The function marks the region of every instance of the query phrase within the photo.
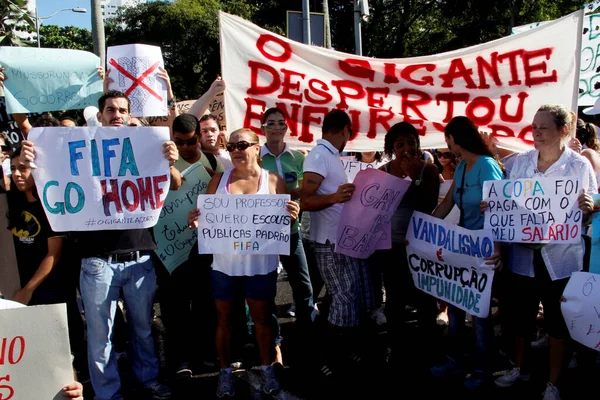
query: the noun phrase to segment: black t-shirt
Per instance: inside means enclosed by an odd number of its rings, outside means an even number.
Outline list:
[[[135,251],[151,251],[157,248],[154,238],[152,228],[147,229],[115,230],[80,232],[74,234],[77,247],[80,253],[83,258],[113,254],[125,253]]]
[[[65,236],[52,231],[43,209],[40,201],[30,202],[24,201],[19,203],[22,210],[19,219],[11,230],[13,236],[21,284],[24,287],[33,276],[48,253],[48,238]],[[59,261],[50,274],[40,285],[36,291],[58,290],[63,287],[65,280],[64,262]]]

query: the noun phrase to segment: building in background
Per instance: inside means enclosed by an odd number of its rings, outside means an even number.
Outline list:
[[[123,7],[134,6],[138,4],[147,2],[147,0],[102,0],[101,3],[102,12],[103,20],[106,22],[107,19],[114,18],[117,16],[118,8]]]

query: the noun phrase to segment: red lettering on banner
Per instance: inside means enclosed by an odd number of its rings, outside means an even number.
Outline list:
[[[481,96],[472,100],[467,106],[465,110],[466,115],[475,125],[482,126],[486,126],[492,122],[494,116],[495,110],[495,105],[492,100],[487,97]],[[476,115],[475,111],[479,109],[485,109],[485,114],[481,116]]]
[[[340,96],[340,102],[335,106],[340,109],[347,109],[348,105],[345,99],[363,99],[366,95],[364,88],[358,83],[353,81],[345,80],[334,80],[330,83],[335,86]],[[348,90],[353,92],[346,91]]]
[[[547,66],[545,61],[542,61],[536,64],[531,64],[531,60],[538,57],[545,57],[546,60],[549,60],[553,50],[552,48],[545,48],[526,52],[523,54],[523,61],[525,73],[525,84],[529,87],[548,82],[558,82],[557,71],[554,69],[550,75],[532,76],[532,72],[540,71],[545,74],[547,70]]]
[[[11,365],[15,365],[21,361],[24,355],[26,347],[26,343],[23,336],[15,336],[9,342],[8,338],[2,338],[1,342],[0,353],[0,365],[5,365],[6,361]]]
[[[140,198],[139,191],[135,183],[129,180],[125,180],[121,187],[121,197],[124,205],[127,210],[131,212],[135,211],[138,207]],[[133,196],[133,202],[130,202],[127,196],[127,189],[129,189]]]
[[[491,124],[487,126],[492,130],[492,136],[503,137],[515,137],[513,130],[507,126],[495,124]]]
[[[383,107],[384,103],[384,99],[388,96],[390,90],[389,87],[374,88],[368,87],[366,88],[367,96],[367,103],[369,107]],[[377,98],[374,96],[378,94],[383,96]]]
[[[450,92],[448,93],[441,93],[436,96],[436,101],[439,106],[442,101],[447,102],[447,110],[445,118],[443,120],[444,124],[450,121],[454,115],[454,102],[458,102],[456,101],[467,103],[470,97],[468,93],[456,93]]]
[[[157,176],[153,177],[153,186],[155,197],[155,202],[156,208],[160,208],[164,205],[164,201],[160,199],[161,194],[163,193],[163,189],[159,187],[159,184],[168,181],[168,179],[167,175],[160,175],[162,176]]]
[[[109,192],[107,189],[106,180],[101,180],[102,199],[105,216],[111,216],[110,205],[113,201],[118,214],[123,212],[119,195],[118,184],[118,179],[112,179],[108,182],[110,182],[111,189]]]
[[[9,400],[13,398],[14,394],[15,393],[13,387],[8,384],[3,384],[5,385],[0,384],[0,400]],[[4,381],[9,382],[10,382],[10,375],[7,375],[3,377],[0,377],[0,382]]]
[[[318,107],[306,105],[302,108],[302,121],[301,119],[302,129],[301,134],[298,138],[298,140],[303,142],[310,143],[314,140],[314,135],[310,131],[310,127],[311,123],[315,123],[315,124],[320,126],[322,123],[322,117],[315,117],[312,115],[318,114],[322,114],[323,118],[330,110],[326,107]]]
[[[527,125],[519,132],[518,137],[520,139],[524,142],[529,144],[533,144],[532,127],[531,125]],[[528,133],[530,138],[527,137]]]
[[[293,53],[291,47],[287,42],[272,35],[268,34],[261,34],[258,39],[256,43],[257,48],[263,56],[272,61],[279,62],[284,62],[288,61]],[[266,45],[271,42],[271,43],[275,43],[281,47],[283,51],[280,55],[275,55],[271,54],[266,51]]]
[[[390,110],[378,109],[374,108],[370,108],[369,113],[370,116],[369,121],[369,129],[367,133],[367,137],[372,139],[376,138],[377,134],[377,126],[380,125],[384,128],[386,132],[391,128],[391,124],[388,122],[395,117],[395,113]]]
[[[396,75],[396,64],[392,63],[384,63],[384,83],[392,84],[399,83],[399,79]]]
[[[290,106],[292,111],[290,113],[287,108],[287,103],[278,102],[274,105],[282,112],[290,130],[290,136],[294,137],[298,136],[298,130],[299,112],[301,108],[301,104],[295,103],[291,103]]]
[[[252,121],[257,120],[260,126],[262,119],[262,115],[266,109],[267,105],[265,101],[248,97],[244,99],[246,103],[246,114],[245,114],[243,126],[252,130],[259,135],[263,135],[261,129],[255,126],[253,126]],[[259,113],[253,111],[253,107],[257,106],[261,108],[261,112]]]
[[[401,97],[401,114],[403,115],[406,122],[413,123],[417,122],[421,120],[427,120],[419,108],[421,106],[431,103],[431,98],[429,94],[425,92],[420,91],[413,89],[406,88],[397,91]],[[419,119],[413,119],[409,114],[409,109],[413,111],[414,113]],[[408,97],[415,96],[419,99],[412,99]]]
[[[475,82],[473,80],[471,76],[473,71],[472,68],[467,69],[463,62],[461,58],[457,58],[452,60],[447,73],[438,75],[443,80],[442,87],[448,87],[452,89],[454,80],[460,78],[464,80],[466,84],[466,88],[472,89],[476,88]]]
[[[360,118],[361,112],[358,110],[349,110],[348,112],[350,116],[351,120],[352,132],[350,136],[349,141],[351,141],[355,139],[360,131],[361,127],[360,124]]]
[[[283,80],[281,86],[282,90],[280,95],[277,97],[280,99],[285,99],[295,101],[301,103],[302,101],[302,93],[295,94],[291,94],[290,90],[299,91],[300,87],[300,81],[292,82],[291,80],[292,76],[297,76],[303,79],[306,77],[306,74],[300,73],[285,69],[280,69],[283,74]]]
[[[152,181],[151,177],[146,177],[144,178],[137,178],[137,183],[139,191],[141,210],[145,211],[146,207],[146,203],[149,203],[151,209],[156,209],[154,199],[152,195]]]
[[[494,52],[490,54],[491,60],[489,64],[483,57],[479,56],[476,59],[478,73],[479,79],[479,89],[487,89],[491,87],[487,84],[486,77],[484,72],[486,71],[493,80],[496,86],[501,87],[502,83],[499,76],[498,69],[498,52]]]
[[[329,88],[326,83],[318,79],[311,79],[308,81],[308,85],[311,91],[315,94],[322,97],[322,99],[318,99],[314,98],[310,95],[310,91],[306,88],[304,92],[306,100],[312,103],[320,105],[330,103],[333,99],[332,95],[328,93]],[[315,87],[315,83],[321,86],[319,87],[321,88]]]
[[[338,61],[339,68],[348,75],[354,77],[363,79],[367,79],[373,83],[375,72],[368,61],[364,60],[353,59],[347,58],[347,59]]]
[[[279,89],[281,85],[281,80],[278,71],[266,64],[254,61],[248,61],[248,65],[251,70],[251,83],[249,88],[246,92],[250,95],[267,95],[272,93]],[[259,86],[258,82],[259,70],[262,70],[271,74],[272,78],[271,83],[267,86]]]
[[[421,86],[429,85],[434,86],[434,80],[432,76],[425,76],[418,80],[413,78],[412,77],[412,73],[420,69],[424,69],[429,72],[433,72],[436,68],[436,64],[417,64],[413,65],[409,65],[403,68],[400,74],[401,77],[408,82]]]
[[[517,108],[514,115],[508,114],[507,110],[507,106],[508,100],[513,96],[509,95],[504,95],[500,96],[501,102],[499,114],[501,120],[505,122],[517,123],[522,121],[524,112],[524,106],[525,100],[529,95],[523,91],[518,94],[519,102]]]
[[[519,79],[519,75],[517,65],[517,57],[521,57],[526,50],[520,49],[509,52],[503,54],[498,56],[498,61],[503,63],[503,60],[508,59],[511,73],[511,79],[508,84],[511,86],[521,85],[521,80]]]

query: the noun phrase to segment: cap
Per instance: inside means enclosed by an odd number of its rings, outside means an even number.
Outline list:
[[[93,127],[94,126],[102,126],[101,122],[97,119],[97,115],[99,111],[98,107],[93,106],[89,106],[85,108],[83,112],[84,118],[86,120],[87,126]]]

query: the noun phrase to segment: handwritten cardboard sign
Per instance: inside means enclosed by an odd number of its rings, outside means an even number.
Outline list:
[[[600,275],[591,273],[581,272],[574,272],[571,276],[563,294],[567,301],[561,303],[561,309],[568,329],[572,338],[588,347],[600,351]]]
[[[341,162],[343,166],[349,182],[354,182],[357,174],[361,171],[367,169],[372,169],[376,167],[372,164],[357,161],[352,157],[342,157]]]
[[[398,206],[411,184],[408,180],[398,178],[379,170],[370,168],[360,171],[354,181],[356,188],[351,200],[345,203],[342,210],[338,227],[336,247],[336,252],[357,258],[366,259],[377,249],[391,249],[391,219]]]
[[[428,294],[455,306],[473,315],[486,318],[489,314],[491,293],[494,273],[491,265],[486,265],[483,258],[491,256],[494,251],[494,240],[490,233],[483,230],[471,231],[440,219],[415,211],[411,218],[407,234],[407,254],[408,264],[416,287]]]
[[[86,231],[149,228],[156,224],[170,185],[169,165],[163,154],[162,144],[170,139],[168,129],[164,127],[77,127],[73,128],[54,127],[50,128],[32,128],[29,139],[35,144],[37,168],[33,170],[36,187],[53,231]]]
[[[205,194],[211,177],[201,163],[195,163],[181,173],[184,179],[181,187],[175,191],[170,191],[166,198],[157,223],[154,227],[154,234],[157,244],[156,252],[166,269],[171,273],[179,266],[188,259],[189,254],[197,239],[197,230],[189,229],[187,219],[189,212],[196,208],[198,195]]]
[[[166,83],[157,76],[160,70],[164,65],[161,48],[157,46],[138,44],[127,44],[129,45],[111,46],[107,48],[107,68],[111,70],[110,75],[112,81],[109,85],[109,90],[119,90],[127,95],[131,103],[131,115],[135,117],[152,116],[168,116]]]
[[[97,72],[97,68],[100,64],[100,59],[93,53],[77,50],[23,47],[4,47],[0,48],[0,65],[5,68],[4,73],[7,78],[4,83],[7,110],[9,114],[78,109],[83,109],[88,106],[98,106],[98,100],[102,93],[103,83]]]
[[[168,129],[172,129],[172,125],[175,117],[171,112],[166,116],[159,116],[145,117],[148,122],[150,126],[165,126],[170,128]],[[182,114],[187,113],[190,108],[197,100],[184,100],[176,103],[176,106],[178,111],[178,115]]]
[[[290,199],[290,195],[198,195],[198,208],[200,212],[198,234],[199,254],[274,254],[289,255],[290,245],[291,217],[285,206]]]
[[[224,94],[219,92],[212,100],[207,111],[216,118],[218,125],[221,130],[226,129],[227,124],[225,111]]]
[[[488,202],[488,207],[485,213],[485,222],[484,227],[491,230],[496,241],[523,243],[579,243],[581,239],[582,212],[579,208],[577,199],[581,191],[578,179],[574,177],[562,178],[540,178],[488,181],[484,183],[483,192],[483,199]]]
[[[48,399],[63,400],[62,387],[74,381],[74,377],[70,351],[66,309],[65,303],[53,305],[37,306],[0,310],[0,369],[0,399]]]
[[[346,109],[351,117],[353,134],[346,147],[348,151],[367,151],[384,148],[384,135],[397,122],[406,121],[415,125],[420,131],[420,141],[423,148],[446,148],[443,129],[453,116],[465,115],[484,130],[491,131],[498,139],[500,146],[517,152],[532,149],[531,122],[540,104],[564,103],[571,109],[576,109],[580,57],[574,50],[581,39],[580,27],[584,11],[578,11],[534,30],[451,52],[415,58],[397,59],[379,59],[351,55],[320,47],[306,45],[270,32],[238,17],[220,12],[220,43],[227,51],[222,54],[223,77],[227,84],[225,99],[228,126],[250,128],[260,135],[261,115],[269,107],[279,107],[285,114],[290,131],[285,141],[293,148],[311,149],[320,137],[323,118],[332,109]]]

